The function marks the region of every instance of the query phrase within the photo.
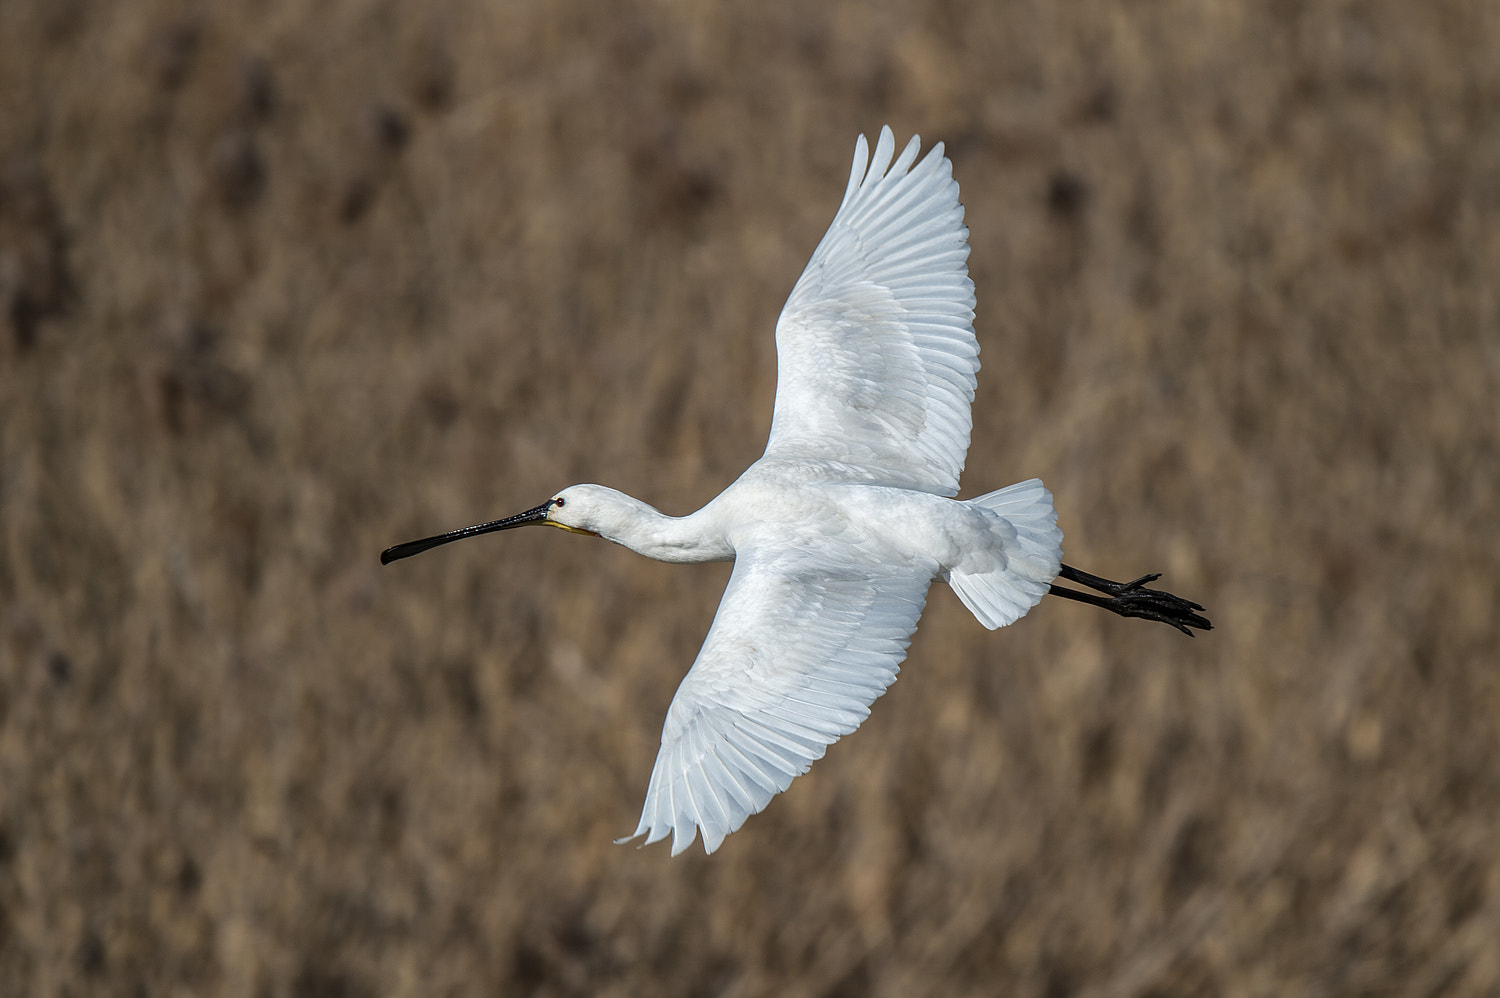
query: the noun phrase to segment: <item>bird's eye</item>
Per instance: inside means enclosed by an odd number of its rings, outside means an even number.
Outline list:
[[[565,499],[562,497],[556,497],[553,501],[556,507],[560,508],[565,505]]]

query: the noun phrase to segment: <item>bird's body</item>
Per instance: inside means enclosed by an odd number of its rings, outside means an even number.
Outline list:
[[[841,208],[784,307],[776,329],[780,380],[766,454],[705,507],[684,517],[667,517],[642,501],[598,485],[574,485],[524,514],[387,549],[385,563],[459,538],[536,522],[601,536],[656,560],[681,563],[734,560],[735,568],[705,643],[668,711],[637,835],[652,843],[672,832],[674,856],[702,832],[709,853],[842,736],[854,730],[896,675],[934,579],[947,582],[984,626],[995,629],[1019,618],[1050,592],[1130,615],[1206,629],[1197,605],[1134,583],[1112,583],[1061,565],[1061,535],[1050,493],[1035,479],[969,500],[954,500],[968,447],[978,348],[972,328],[974,297],[966,266],[968,246],[958,191],[940,144],[914,166],[920,142],[914,137],[893,164],[894,139],[884,128],[872,158],[861,135]],[[1105,598],[1055,586],[1058,575],[1107,594]]]
[[[906,560],[932,562],[944,572],[954,568],[968,568],[989,560],[1005,561],[1008,537],[997,515],[984,507],[909,489],[820,477],[810,468],[790,462],[757,462],[727,489],[695,513],[680,517],[668,516],[631,497],[600,486],[589,487],[587,492],[563,492],[569,503],[591,501],[607,509],[589,521],[598,527],[580,527],[657,561],[686,564],[734,560],[737,552],[754,546],[848,544],[893,566]],[[1058,574],[1055,563],[1044,582]]]

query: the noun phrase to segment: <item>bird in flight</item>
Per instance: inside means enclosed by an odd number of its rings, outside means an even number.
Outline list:
[[[592,484],[573,485],[522,514],[387,548],[383,565],[462,538],[536,523],[605,538],[653,559],[679,563],[734,561],[732,575],[704,644],[669,706],[639,825],[625,841],[644,835],[646,845],[673,834],[672,855],[682,853],[701,832],[708,854],[869,715],[869,705],[894,681],[934,580],[946,582],[985,628],[1012,624],[1049,594],[1173,626],[1184,633],[1212,627],[1196,603],[1146,586],[1157,574],[1120,584],[1064,565],[1052,496],[1037,478],[968,500],[955,500],[969,442],[979,349],[973,329],[974,287],[967,270],[968,234],[951,165],[939,143],[918,163],[918,136],[898,155],[888,126],[871,153],[861,134],[842,203],[777,321],[778,386],[765,454],[704,508],[675,518],[619,491]]]

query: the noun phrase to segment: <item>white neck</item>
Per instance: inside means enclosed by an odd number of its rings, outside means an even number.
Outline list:
[[[599,505],[595,527],[600,536],[654,560],[676,563],[693,563],[734,560],[734,554],[711,504],[690,515],[679,517],[666,516],[648,504],[615,490],[606,490],[613,494]]]

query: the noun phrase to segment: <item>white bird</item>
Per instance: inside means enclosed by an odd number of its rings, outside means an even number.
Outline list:
[[[776,330],[779,376],[770,436],[764,455],[704,508],[675,518],[618,491],[592,484],[574,485],[518,515],[389,548],[382,564],[464,537],[536,523],[597,535],[661,562],[734,561],[733,572],[701,652],[671,701],[638,828],[648,845],[673,833],[672,855],[686,850],[700,831],[708,854],[868,715],[870,705],[894,681],[934,580],[946,581],[983,626],[994,629],[1016,621],[1050,592],[1130,616],[1207,629],[1198,604],[1142,586],[1156,577],[1113,583],[1061,565],[1061,535],[1050,493],[1037,478],[967,501],[954,500],[969,443],[978,349],[973,329],[974,286],[967,273],[967,230],[950,164],[938,143],[919,164],[915,135],[893,163],[894,138],[886,126],[870,160],[866,138],[859,136],[843,203],[780,314]],[[1055,587],[1059,576],[1105,595]]]

